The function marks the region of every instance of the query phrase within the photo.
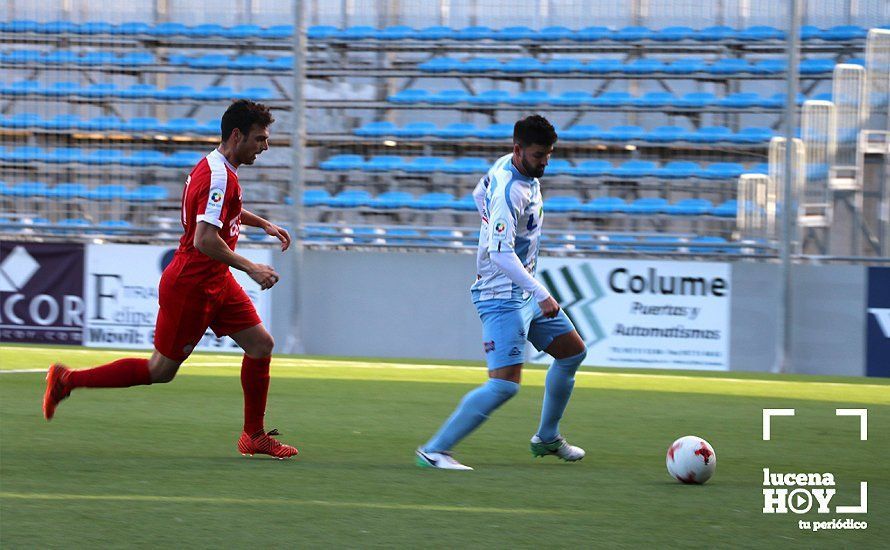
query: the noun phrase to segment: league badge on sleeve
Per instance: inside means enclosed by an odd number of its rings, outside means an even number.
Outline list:
[[[499,219],[495,221],[493,228],[493,235],[495,239],[501,240],[505,239],[506,235],[506,227],[507,229],[506,221],[502,219]]]
[[[210,193],[209,199],[212,204],[218,204],[222,202],[223,196],[223,192],[218,189],[213,189]]]

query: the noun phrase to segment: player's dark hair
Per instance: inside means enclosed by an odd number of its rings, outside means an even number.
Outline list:
[[[245,99],[240,99],[233,102],[227,109],[223,115],[221,121],[221,133],[222,141],[226,141],[229,137],[234,129],[238,128],[242,134],[247,135],[252,127],[255,125],[265,128],[271,125],[274,121],[269,108],[264,104],[255,102]]]
[[[545,118],[539,115],[531,115],[516,122],[514,126],[513,141],[518,144],[523,148],[534,144],[550,147],[556,143],[558,138],[555,130],[551,123]]]

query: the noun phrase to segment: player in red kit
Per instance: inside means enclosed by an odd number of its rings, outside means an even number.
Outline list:
[[[44,417],[50,421],[58,404],[76,388],[123,387],[170,382],[209,327],[218,336],[230,336],[244,351],[241,373],[241,382],[244,395],[244,427],[236,447],[243,454],[266,454],[282,459],[298,454],[297,449],[274,440],[275,430],[266,433],[263,422],[269,385],[269,369],[274,340],[262,324],[251,301],[229,271],[230,267],[246,272],[264,291],[279,282],[279,275],[271,266],[253,263],[235,252],[241,224],[257,227],[280,240],[282,252],[289,247],[291,240],[287,231],[244,209],[237,171],[240,165],[253,163],[258,155],[268,149],[269,127],[274,121],[266,105],[240,99],[230,105],[221,120],[222,144],[198,163],[187,178],[182,195],[182,222],[184,233],[173,259],[163,272],[159,286],[159,309],[154,340],[154,352],[150,359],[127,358],[86,370],[72,370],[60,364],[50,365],[43,405]]]

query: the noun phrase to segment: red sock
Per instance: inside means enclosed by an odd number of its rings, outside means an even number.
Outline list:
[[[147,359],[125,358],[108,364],[85,370],[71,370],[67,381],[72,388],[82,387],[101,388],[127,387],[152,384]]]
[[[264,417],[270,380],[269,374],[271,357],[259,358],[252,358],[245,354],[242,362],[241,381],[244,397],[244,432],[251,434],[264,430]]]

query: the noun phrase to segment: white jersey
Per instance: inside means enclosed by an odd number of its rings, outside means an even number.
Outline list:
[[[527,298],[528,294],[512,281],[491,261],[490,252],[511,251],[515,253],[527,271],[534,277],[536,267],[543,216],[543,205],[539,180],[522,175],[512,163],[512,153],[498,159],[480,181],[474,194],[482,220],[477,253],[477,280],[471,287],[478,300]]]

